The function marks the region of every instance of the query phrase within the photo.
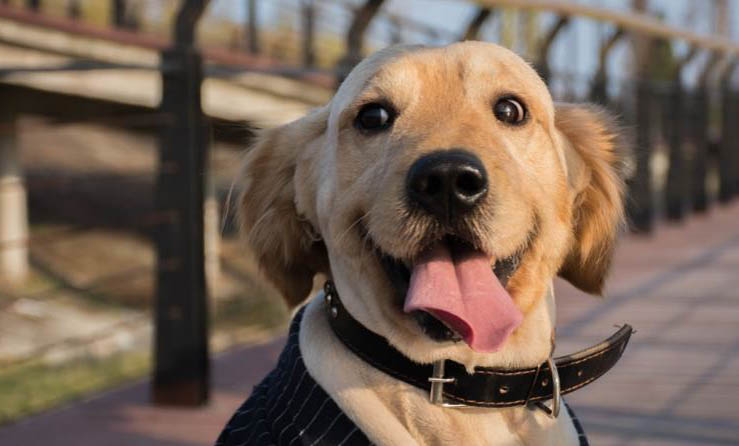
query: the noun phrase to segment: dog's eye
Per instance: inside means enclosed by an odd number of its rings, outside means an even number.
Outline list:
[[[375,103],[371,103],[363,106],[360,110],[355,120],[355,124],[360,130],[371,131],[379,131],[389,128],[392,124],[395,117],[395,113],[390,107]]]
[[[522,104],[516,99],[508,97],[497,100],[493,110],[496,117],[499,121],[508,124],[520,124],[526,118],[526,110]]]

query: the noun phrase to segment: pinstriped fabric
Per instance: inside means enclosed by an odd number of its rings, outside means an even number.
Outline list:
[[[569,405],[563,400],[566,409],[572,421],[578,435],[579,446],[589,446],[589,442],[587,438],[582,425],[579,419]]]
[[[260,384],[255,387],[251,396],[235,413],[224,429],[216,442],[216,446],[330,446],[365,446],[371,444],[367,438],[307,372],[299,349],[298,338],[299,327],[303,314],[302,309],[295,317],[291,325],[287,343],[279,359],[276,367]]]

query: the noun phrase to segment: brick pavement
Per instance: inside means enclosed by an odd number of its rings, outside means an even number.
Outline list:
[[[705,216],[692,217],[685,225],[662,225],[653,237],[628,236],[623,239],[618,250],[606,299],[595,299],[578,292],[564,282],[557,282],[559,319],[558,350],[563,353],[597,342],[612,332],[614,324],[629,322],[638,330],[622,360],[613,371],[594,384],[567,398],[582,420],[593,446],[739,445],[739,248],[739,203],[717,209]],[[274,363],[282,342],[278,340],[262,346],[229,352],[214,360],[214,390],[211,404],[201,409],[167,409],[148,405],[146,381],[0,428],[0,446],[23,445],[190,446],[210,444],[234,409],[248,393],[250,388]]]
[[[622,360],[613,371],[584,391],[575,393],[567,399],[576,409],[595,446],[677,445],[739,445],[739,273],[739,204],[728,207],[716,209],[707,216],[694,217],[686,225],[661,227],[654,237],[646,238],[631,236],[623,241],[617,255],[606,301],[598,301],[582,294],[566,284],[559,284],[558,298],[560,347],[562,352],[595,342],[610,330],[612,325],[629,322],[638,330]]]

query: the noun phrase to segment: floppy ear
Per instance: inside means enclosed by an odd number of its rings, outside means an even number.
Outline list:
[[[265,131],[257,137],[257,142],[247,155],[241,173],[241,192],[238,211],[241,231],[265,275],[281,292],[291,308],[303,301],[311,291],[315,274],[328,271],[328,260],[325,246],[307,217],[299,214],[296,205],[296,190],[312,204],[315,199],[315,185],[309,183],[305,170],[297,168],[298,160],[308,163],[307,153],[315,153],[318,144],[322,144],[328,111],[324,108],[289,124]]]
[[[557,104],[555,108],[555,125],[563,139],[568,170],[568,180],[572,193],[572,203],[573,241],[568,254],[558,274],[583,291],[593,294],[601,294],[606,276],[611,262],[615,241],[623,222],[624,194],[624,169],[628,146],[617,124],[616,119],[600,107],[585,105]]]

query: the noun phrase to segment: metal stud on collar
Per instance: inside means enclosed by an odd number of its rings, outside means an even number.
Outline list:
[[[335,293],[335,286],[331,280],[327,280],[324,284],[324,292],[327,302],[330,302],[333,297]]]
[[[335,319],[338,315],[338,307],[335,301],[335,288],[333,283],[330,280],[325,282],[324,287],[324,298],[326,303],[327,303],[330,316]]]

